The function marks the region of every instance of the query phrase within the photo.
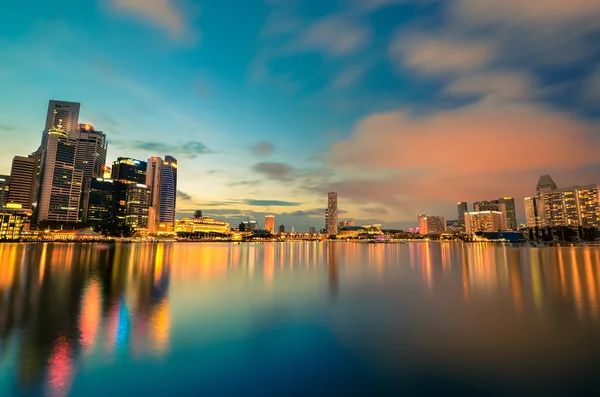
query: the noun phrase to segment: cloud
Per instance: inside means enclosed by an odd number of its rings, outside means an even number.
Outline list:
[[[259,180],[241,180],[243,181],[238,181],[229,183],[226,185],[230,187],[239,186],[256,186],[261,184],[261,181]]]
[[[600,66],[597,69],[587,76],[584,80],[582,89],[584,100],[595,102],[600,102]]]
[[[275,206],[285,207],[292,206],[299,206],[303,204],[298,202],[293,202],[278,200],[264,200],[250,199],[246,199],[242,202],[250,206],[262,206],[266,207]]]
[[[370,215],[386,215],[389,213],[387,209],[380,207],[363,207],[362,206],[361,211]]]
[[[161,142],[143,141],[132,141],[126,142],[122,141],[114,142],[117,146],[143,150],[154,155],[158,153],[170,154],[175,156],[180,155],[189,158],[195,158],[199,155],[215,153],[199,141],[190,141],[179,144],[169,144]]]
[[[511,72],[482,72],[459,77],[445,87],[444,92],[449,94],[460,95],[475,95],[486,96],[498,100],[516,100],[529,98],[536,93],[537,89],[535,79],[530,74]]]
[[[288,164],[284,163],[276,162],[262,162],[253,165],[252,168],[254,171],[267,177],[267,179],[284,182],[293,182],[296,178],[296,173],[294,168]]]
[[[180,190],[177,190],[177,198],[182,199],[180,200],[188,201],[192,199],[192,196]]]
[[[263,141],[257,143],[251,147],[251,151],[254,155],[261,156],[265,156],[270,154],[273,153],[274,149],[274,145],[269,142]]]
[[[9,131],[13,131],[17,128],[15,127],[10,125],[0,124],[0,131],[11,132]]]
[[[197,35],[193,30],[189,19],[190,11],[189,7],[184,7],[182,1],[174,0],[108,0],[110,9],[113,13],[128,15],[151,23],[164,30],[173,38],[178,40],[187,39]]]
[[[370,63],[364,62],[353,65],[348,68],[344,70],[335,77],[331,83],[331,87],[340,89],[348,87],[352,85],[361,79],[370,67]]]
[[[441,36],[413,35],[405,36],[400,34],[390,45],[389,52],[392,59],[399,67],[413,69],[424,74],[441,74],[449,72],[466,72],[480,68],[488,64],[494,57],[495,51],[489,42],[475,40],[465,41]]]

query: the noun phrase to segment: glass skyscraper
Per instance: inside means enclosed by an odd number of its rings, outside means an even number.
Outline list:
[[[161,176],[160,203],[160,215],[159,220],[161,223],[174,224],[176,219],[177,180],[177,159],[169,155],[166,155],[164,161]]]

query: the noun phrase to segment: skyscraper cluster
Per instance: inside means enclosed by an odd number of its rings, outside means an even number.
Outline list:
[[[142,233],[155,233],[159,227],[166,231],[173,231],[177,194],[177,160],[168,154],[164,160],[153,156],[148,162],[120,157],[112,165],[112,169],[106,165],[108,142],[104,133],[95,129],[92,124],[79,124],[80,103],[51,100],[48,107],[46,122],[39,148],[29,156],[14,156],[10,176],[0,176],[0,206],[33,211],[31,226],[57,225],[80,223],[101,228],[109,226],[125,226]]]
[[[569,226],[580,227],[600,227],[600,190],[597,184],[559,188],[548,174],[540,177],[536,189],[536,197],[525,197],[525,209],[527,226],[532,228]]]
[[[463,226],[465,231],[469,233],[474,232],[481,232],[514,231],[518,229],[516,214],[515,203],[513,197],[503,197],[496,200],[473,202],[473,211],[469,212],[467,202],[460,202],[457,204],[459,225]]]

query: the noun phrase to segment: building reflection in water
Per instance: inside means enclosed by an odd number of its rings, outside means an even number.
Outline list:
[[[137,350],[137,354],[164,354],[168,351],[170,324],[168,297],[172,250],[172,245],[119,245],[47,244],[43,246],[23,244],[0,244],[0,354],[7,352],[8,342],[13,339],[18,341],[15,351],[17,355],[15,371],[16,386],[22,391],[57,396],[68,395],[75,369],[100,346],[100,351],[112,353],[118,350]]]

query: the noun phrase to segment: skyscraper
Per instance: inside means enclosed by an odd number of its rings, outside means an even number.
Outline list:
[[[82,191],[80,207],[80,220],[84,220],[86,216],[84,209],[90,187],[91,180],[103,177],[106,159],[107,147],[106,137],[104,133],[100,131],[96,131],[90,124],[80,124],[78,130],[69,136],[77,140],[76,169],[82,171],[83,178],[82,183]]]
[[[326,227],[328,235],[333,235],[337,234],[338,228],[338,196],[337,192],[328,192],[328,200],[326,220]]]
[[[50,100],[47,111],[47,115],[40,148],[38,150],[39,157],[42,157],[41,153],[46,147],[48,135],[50,130],[59,128],[68,134],[69,134],[78,130],[79,120],[80,103],[54,100]]]
[[[42,166],[40,172],[40,182],[38,204],[36,211],[36,222],[47,220],[58,222],[77,222],[79,218],[79,210],[83,172],[75,168],[76,160],[77,140],[71,138],[59,122],[58,127],[47,130],[46,145],[42,152]]]
[[[512,197],[505,197],[497,199],[497,203],[505,205],[506,214],[507,226],[509,230],[517,230],[518,228],[514,198]]]
[[[279,233],[281,234],[285,233],[285,227],[283,224],[279,226]]]
[[[458,221],[459,225],[464,226],[465,222],[465,215],[468,211],[468,206],[467,202],[460,202],[457,204],[458,212]]]
[[[147,164],[146,162],[130,158],[119,157],[113,164],[111,171],[112,175],[111,179],[116,180],[120,180],[143,184],[146,184],[146,178]]]
[[[158,157],[152,157],[148,159],[146,179],[146,184],[151,190],[151,199],[148,217],[148,233],[155,233],[157,229],[157,224],[159,219],[160,209],[161,194],[162,174],[164,162],[162,158]]]
[[[12,161],[10,185],[8,200],[11,203],[20,204],[23,209],[30,210],[33,208],[34,196],[39,165],[38,157],[32,156],[26,157],[20,156],[15,156]]]
[[[540,197],[541,193],[542,192],[557,189],[557,186],[553,180],[550,176],[551,175],[542,175],[540,178],[536,187],[536,194],[538,198]]]
[[[524,200],[525,213],[526,219],[526,224],[528,228],[542,227],[543,225],[544,214],[543,211],[543,201],[536,197],[526,197]]]
[[[8,201],[9,195],[10,180],[10,176],[8,175],[0,175],[0,208],[5,207]]]
[[[114,206],[115,184],[113,180],[97,178],[91,181],[85,210],[86,218],[85,220],[88,225],[106,225],[114,222],[115,210]]]
[[[160,205],[160,222],[173,225],[175,224],[176,216],[177,183],[177,169],[178,165],[177,160],[168,154],[165,158],[161,174]]]
[[[266,215],[265,218],[265,229],[274,234],[275,232],[275,217],[272,215]]]

